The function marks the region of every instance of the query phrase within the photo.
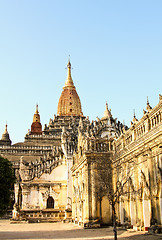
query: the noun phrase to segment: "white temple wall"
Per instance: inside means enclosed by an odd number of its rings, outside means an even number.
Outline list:
[[[30,197],[30,206],[33,208],[35,208],[39,206],[39,192],[37,188],[31,188]]]
[[[49,174],[44,173],[40,178],[36,178],[32,181],[29,183],[23,183],[22,188],[22,209],[37,209],[35,208],[46,209],[47,207],[47,200],[50,195],[54,200],[54,208],[66,208],[67,202],[67,172],[66,165],[61,165],[53,169],[51,173]]]
[[[60,195],[59,193],[58,200],[58,205],[59,207],[63,207],[66,208],[67,198],[67,185],[62,185],[61,188]]]

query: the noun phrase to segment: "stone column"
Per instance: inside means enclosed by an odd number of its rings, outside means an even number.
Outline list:
[[[148,164],[149,184],[150,193],[150,197],[151,203],[150,201],[151,207],[151,222],[153,221],[154,223],[154,219],[157,220],[156,211],[156,202],[155,193],[156,191],[155,186],[156,184],[154,172],[154,163],[155,159],[153,157],[151,149],[149,150],[148,151],[148,156],[147,160]]]
[[[162,224],[162,177],[160,174],[160,181],[161,179],[160,184],[160,189],[159,198],[160,212],[160,216],[161,226]],[[160,153],[159,160],[160,160],[159,163],[160,166],[158,167],[162,168],[162,156]]]
[[[30,206],[29,198],[30,190],[27,188],[23,186],[22,187],[22,210],[29,208],[27,207]]]
[[[80,168],[78,181],[79,185],[79,223],[82,223],[83,221],[83,200],[82,202],[83,198],[83,187],[82,172],[82,168],[81,170]]]
[[[15,183],[14,186],[14,190],[15,200],[15,204],[18,204],[18,200],[19,190],[19,183]]]
[[[123,224],[124,222],[124,212],[123,205],[123,201],[124,200],[120,199],[120,223]]]
[[[74,208],[75,214],[75,220],[74,218],[75,223],[77,223],[79,219],[78,216],[78,210],[79,212],[78,207],[78,201],[79,197],[78,192],[79,192],[78,187],[78,172],[76,172],[75,177],[75,185],[74,183],[75,187],[75,210]]]
[[[46,207],[46,202],[45,201],[42,193],[46,192],[45,191],[45,189],[42,183],[39,187],[39,203],[40,209],[45,209]]]
[[[161,189],[159,201],[160,201],[160,216],[161,226],[162,224],[162,182],[161,184]]]
[[[148,229],[148,227],[150,227],[151,214],[151,210],[150,201],[147,196],[145,192],[143,195],[143,211],[144,225],[146,232]]]
[[[19,183],[15,183],[14,185],[14,189],[15,201],[14,206],[12,212],[12,217],[13,219],[17,219],[19,215]]]
[[[136,209],[135,202],[133,198],[134,197],[131,197],[130,204],[130,214],[131,224],[133,227],[136,226]]]
[[[95,176],[96,172],[95,167],[95,163],[92,162],[91,165],[91,186],[92,202],[92,218],[93,220],[97,218],[97,205],[96,190],[96,181]]]
[[[147,133],[150,129],[150,123],[151,125],[149,118],[147,118],[145,122],[145,129]]]
[[[84,200],[82,201],[84,201],[83,206],[83,213],[84,217],[83,218],[83,222],[86,223],[89,221],[90,214],[89,207],[90,209],[89,198],[89,186],[88,175],[89,177],[88,172],[88,164],[85,164],[84,169],[84,183],[85,181],[84,188],[84,197],[83,195]]]
[[[73,174],[72,177],[72,189],[73,187],[72,196],[72,219],[75,220],[75,207],[76,201],[75,203],[76,199],[75,186],[75,174]]]
[[[66,209],[72,210],[72,174],[71,169],[73,165],[73,162],[72,157],[67,157],[67,202]]]

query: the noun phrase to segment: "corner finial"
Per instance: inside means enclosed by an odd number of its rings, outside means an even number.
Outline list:
[[[111,118],[112,117],[111,110],[111,108],[109,111],[108,106],[107,100],[106,102],[106,108],[104,112],[104,117],[108,118],[106,117]]]
[[[152,108],[149,103],[148,96],[147,97],[147,103],[146,110],[149,112]]]
[[[108,104],[106,100],[106,108],[108,111]]]
[[[139,120],[137,119],[135,113],[135,109],[133,109],[133,123],[135,123],[137,121]]]

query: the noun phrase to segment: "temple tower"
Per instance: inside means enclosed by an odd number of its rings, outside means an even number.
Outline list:
[[[38,103],[36,106],[36,111],[33,117],[33,122],[31,126],[31,134],[34,135],[41,135],[42,133],[42,126],[40,122],[40,116],[38,110]]]
[[[2,137],[0,141],[0,145],[11,145],[11,142],[9,134],[7,128],[7,124],[6,122],[5,130],[3,134],[2,133]]]
[[[65,84],[65,85],[62,92],[58,103],[57,114],[59,116],[83,116],[80,99],[78,95],[72,79],[71,74],[71,66],[70,59],[67,65],[67,70],[68,70],[67,74],[67,78]]]

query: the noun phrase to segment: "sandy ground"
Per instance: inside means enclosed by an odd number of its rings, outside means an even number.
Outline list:
[[[3,239],[12,240],[16,239],[21,240],[28,240],[26,239],[35,240],[46,240],[53,239],[64,240],[62,239],[73,240],[113,240],[113,234],[112,227],[97,229],[84,229],[77,225],[66,223],[30,223],[32,224],[27,223],[11,224],[9,220],[0,220],[0,239],[3,240]],[[162,235],[150,235],[144,232],[136,232],[132,230],[127,231],[119,230],[118,233],[118,239],[125,240],[162,240]]]

